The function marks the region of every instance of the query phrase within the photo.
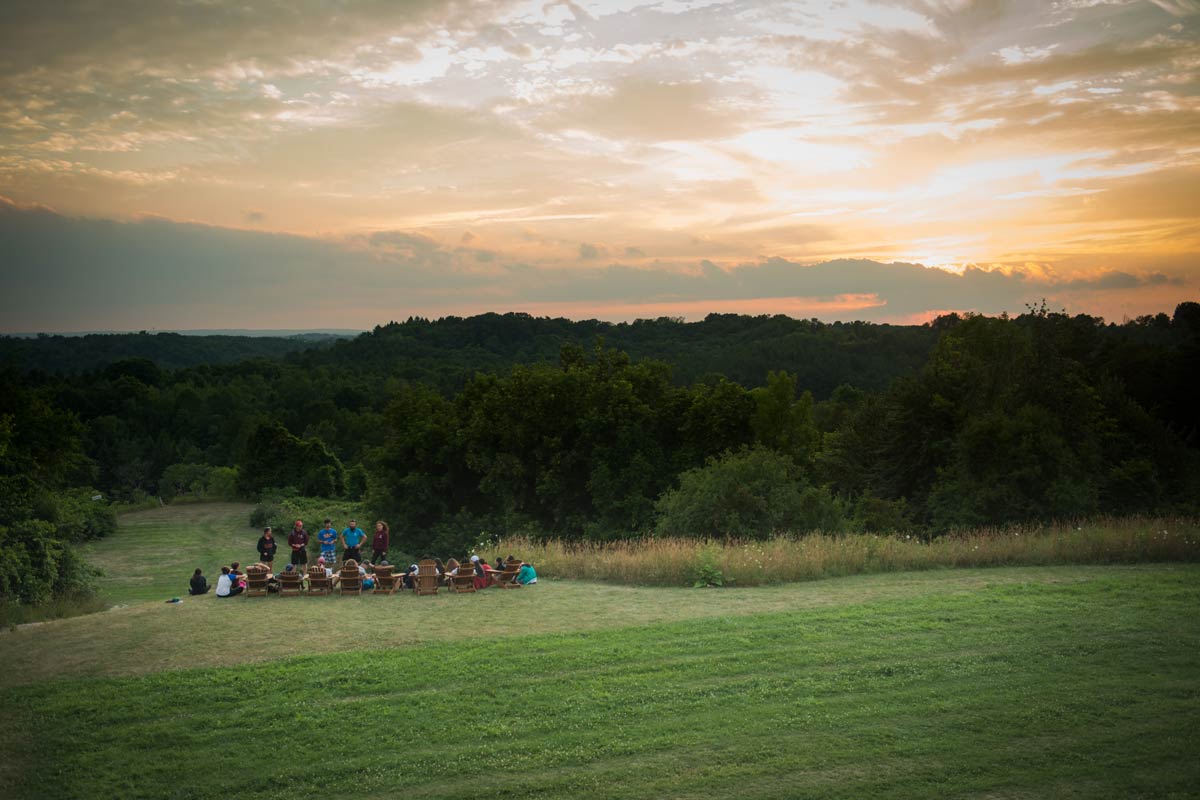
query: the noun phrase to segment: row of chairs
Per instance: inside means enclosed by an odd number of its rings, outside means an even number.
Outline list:
[[[310,566],[306,575],[296,572],[283,572],[276,575],[279,596],[324,596],[333,594],[335,587],[343,595],[362,594],[364,578],[355,567],[343,567],[335,577],[328,575],[322,566]],[[412,583],[412,591],[418,595],[437,595],[440,580],[435,561],[427,559],[418,562],[418,571]],[[374,567],[372,594],[393,594],[403,586],[403,576],[394,574],[391,565]],[[247,566],[245,596],[267,596],[270,577],[269,568],[259,565]],[[457,593],[474,593],[479,587],[473,570],[468,563],[459,569],[464,573],[448,577],[447,590]],[[522,562],[516,560],[507,562],[502,570],[493,570],[490,581],[502,588],[521,588],[517,578]]]

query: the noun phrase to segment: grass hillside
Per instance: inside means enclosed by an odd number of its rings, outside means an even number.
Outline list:
[[[253,554],[253,535],[241,506],[189,506],[124,516],[120,533],[96,546],[92,556],[110,571],[104,590],[124,608],[0,633],[0,668],[7,677],[0,699],[0,797],[356,797],[931,797],[1191,797],[1200,792],[1200,566],[1052,567],[895,573],[750,589],[661,589],[548,580],[523,590],[429,597],[190,599],[175,607],[161,601],[180,592],[191,569]],[[162,568],[143,572],[148,557]]]

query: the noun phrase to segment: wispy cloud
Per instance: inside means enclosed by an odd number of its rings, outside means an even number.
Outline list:
[[[139,3],[110,6],[70,0],[54,4],[9,3],[0,10],[0,181],[14,201],[51,205],[69,218],[124,220],[112,230],[153,232],[144,214],[206,226],[210,243],[238,228],[292,235],[300,253],[370,282],[368,263],[468,275],[479,302],[523,301],[578,302],[638,303],[639,295],[604,297],[599,285],[663,284],[683,302],[720,301],[714,286],[733,292],[775,272],[774,263],[917,262],[954,269],[958,289],[976,280],[967,265],[1003,266],[1017,295],[1034,282],[1047,291],[1125,291],[1130,298],[1186,291],[1172,282],[1107,288],[1086,283],[1106,274],[1151,275],[1200,252],[1196,229],[1200,162],[1200,21],[1195,0],[1012,2],[685,0],[570,0],[364,2],[335,8],[323,3]],[[828,296],[876,296],[885,314],[901,302],[885,279],[902,273],[915,287],[923,272],[865,273],[885,284],[825,286]],[[705,259],[740,282],[696,278]],[[540,277],[521,295],[520,275],[500,268],[520,264]],[[421,272],[420,291],[434,292],[436,277]]]

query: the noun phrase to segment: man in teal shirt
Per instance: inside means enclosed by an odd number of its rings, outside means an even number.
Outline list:
[[[353,559],[357,562],[361,562],[362,558],[359,548],[366,536],[365,532],[358,528],[356,520],[351,519],[347,528],[342,531],[341,537],[344,550],[343,555],[343,563],[348,560]]]

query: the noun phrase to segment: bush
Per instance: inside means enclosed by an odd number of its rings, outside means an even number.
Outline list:
[[[236,467],[212,467],[208,477],[206,496],[213,499],[230,501],[237,498],[237,480],[238,472]]]
[[[323,520],[327,517],[333,521],[333,526],[340,531],[351,518],[356,519],[360,527],[370,535],[373,531],[373,519],[369,519],[361,505],[349,501],[316,497],[300,496],[290,493],[276,493],[267,496],[251,510],[249,525],[259,528],[270,526],[280,542],[281,551],[286,545],[286,537],[296,519],[302,519],[310,535],[309,549],[314,553],[320,550],[314,534],[323,527]]]
[[[843,526],[844,516],[837,501],[823,488],[805,487],[798,469],[792,459],[769,449],[758,447],[712,459],[706,466],[682,473],[678,488],[665,493],[657,503],[659,517],[656,535],[701,538],[735,537],[749,539],[765,538],[778,531],[838,530]]]
[[[366,468],[361,464],[357,464],[346,471],[345,481],[347,499],[354,501],[360,501],[366,496],[368,487]]]
[[[875,497],[868,494],[859,498],[854,505],[853,518],[853,528],[859,532],[878,533],[891,533],[908,531],[914,528],[907,502],[902,498],[898,500],[889,500]]]
[[[76,552],[70,544],[55,537],[56,529],[54,524],[46,520],[26,519],[0,529],[0,598],[24,604],[34,605],[47,602],[53,596],[72,592],[92,592],[95,573]]]
[[[93,489],[85,488],[61,493],[59,505],[60,513],[57,521],[58,537],[69,542],[80,542],[102,538],[117,532],[117,522],[115,513],[111,507],[101,500],[94,499],[98,494]]]
[[[165,469],[159,482],[160,495],[168,501],[178,497],[190,497],[214,500],[232,500],[237,498],[237,469],[233,467],[216,467],[203,464],[174,464]]]

